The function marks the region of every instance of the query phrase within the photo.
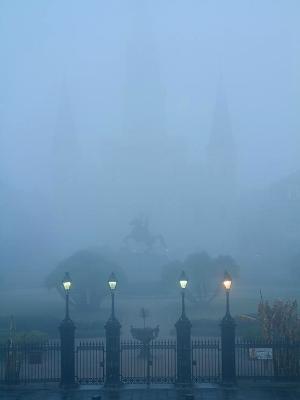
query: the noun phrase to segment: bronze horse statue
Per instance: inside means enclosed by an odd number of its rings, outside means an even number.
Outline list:
[[[124,242],[127,248],[131,248],[135,244],[142,245],[145,252],[152,252],[155,247],[165,252],[169,251],[168,250],[165,241],[162,235],[154,235],[150,232],[149,227],[148,219],[144,217],[138,217],[133,219],[130,223],[132,227],[131,232],[124,238]]]

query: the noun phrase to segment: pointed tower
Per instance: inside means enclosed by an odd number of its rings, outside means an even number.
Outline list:
[[[76,181],[78,177],[78,172],[79,152],[78,141],[71,110],[71,102],[65,86],[64,86],[58,111],[53,140],[54,179],[58,190],[63,194],[63,192],[68,192],[72,190],[72,186],[76,186]]]
[[[132,28],[128,38],[127,49],[124,62],[123,121],[122,132],[123,136],[120,141],[122,148],[119,160],[122,172],[122,183],[126,183],[127,193],[123,195],[123,199],[133,206],[133,212],[144,212],[148,215],[155,208],[162,204],[162,192],[166,185],[167,180],[166,176],[170,168],[169,161],[168,142],[165,127],[165,117],[164,92],[160,76],[159,58],[157,54],[150,16],[145,2],[137,2],[132,19]]]
[[[227,253],[233,254],[235,252],[236,234],[236,216],[237,194],[237,163],[236,148],[232,132],[231,124],[226,97],[222,80],[220,80],[217,91],[217,97],[213,115],[212,127],[207,150],[206,177],[207,203],[206,204],[207,216],[206,227],[208,244],[207,246],[214,254]]]
[[[213,115],[212,126],[207,151],[207,170],[212,188],[217,192],[221,191],[225,197],[235,196],[237,179],[236,175],[237,169],[236,148],[232,132],[232,130],[227,101],[222,80],[220,80],[217,91],[217,96]]]
[[[68,244],[70,244],[70,252],[80,225],[78,221],[81,194],[80,185],[80,153],[78,143],[77,135],[71,110],[71,103],[65,83],[62,89],[62,94],[60,99],[56,122],[54,127],[52,153],[53,177],[52,191],[53,201],[53,211],[54,215],[53,220],[55,234],[58,240],[58,243],[62,242],[61,249],[68,251]]]

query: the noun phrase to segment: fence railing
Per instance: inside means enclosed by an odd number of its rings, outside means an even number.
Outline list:
[[[236,339],[236,349],[235,353],[236,359],[236,374],[237,378],[245,378],[264,379],[268,378],[277,380],[282,379],[291,380],[300,378],[300,342],[274,341],[272,342],[260,340],[250,340]]]
[[[221,342],[219,338],[201,338],[192,340],[192,382],[198,382],[213,381],[217,382],[221,380]]]
[[[121,382],[126,383],[143,383],[147,384],[154,383],[174,383],[176,380],[176,341],[166,340],[155,340],[148,344],[144,345],[139,342],[130,340],[121,342]]]
[[[78,345],[75,345],[75,376],[77,383],[82,384],[99,384],[104,383],[105,375],[105,349],[104,342],[98,341],[92,340],[94,341],[80,341]]]
[[[260,340],[245,340],[238,338],[235,343],[235,369],[236,379],[248,379],[289,380],[300,379],[300,342],[288,342],[278,341],[268,342]],[[125,384],[138,383],[150,384],[157,383],[178,383],[178,352],[176,340],[154,340],[148,345],[144,345],[139,342],[131,340],[120,340],[120,382]],[[14,344],[0,345],[0,384],[7,384],[61,382],[61,344],[58,340],[42,344]],[[190,382],[222,382],[222,350],[220,338],[192,338],[190,347],[191,371]],[[92,340],[92,341],[83,340],[75,343],[74,351],[75,367],[75,383],[82,384],[104,384],[106,380],[106,367],[107,351],[105,341]]]
[[[28,383],[34,383],[59,382],[61,374],[61,351],[59,342],[48,342],[50,343],[36,344],[16,344],[0,345],[0,382],[9,384]]]

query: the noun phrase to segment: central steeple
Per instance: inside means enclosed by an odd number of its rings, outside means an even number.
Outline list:
[[[236,173],[237,165],[236,148],[232,132],[232,128],[224,86],[222,78],[220,78],[217,90],[217,94],[215,106],[213,114],[212,126],[207,151],[207,169],[211,185],[216,185],[215,189],[220,188],[224,194],[229,191],[236,190]]]
[[[166,137],[164,93],[152,21],[145,2],[137,2],[132,19],[127,41],[127,46],[124,59],[124,74],[122,123],[122,136],[119,144],[122,148],[118,162],[118,166],[120,170],[120,180],[126,188],[126,192],[123,196],[124,202],[127,195],[129,204],[134,204],[138,212],[151,213],[154,208],[162,205],[163,192],[168,182],[167,175],[170,168],[168,148],[168,142]]]
[[[52,184],[53,228],[55,231],[55,235],[58,241],[57,247],[59,252],[63,251],[66,247],[70,245],[68,251],[72,251],[77,239],[78,226],[80,226],[79,218],[81,218],[82,212],[81,201],[82,197],[81,164],[80,149],[78,139],[76,126],[73,118],[72,105],[66,85],[67,84],[63,84],[59,101],[56,119],[54,124],[52,148],[52,171],[53,175]]]
[[[222,79],[218,84],[216,101],[213,113],[212,126],[207,151],[206,174],[206,219],[205,223],[207,232],[206,238],[207,242],[207,247],[212,253],[219,254],[234,254],[236,247],[236,233],[237,229],[236,225],[237,183],[237,163],[236,150],[226,96]]]

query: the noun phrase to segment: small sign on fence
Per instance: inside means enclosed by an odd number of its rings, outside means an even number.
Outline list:
[[[249,348],[249,358],[253,360],[272,360],[273,358],[273,349],[271,348]]]

